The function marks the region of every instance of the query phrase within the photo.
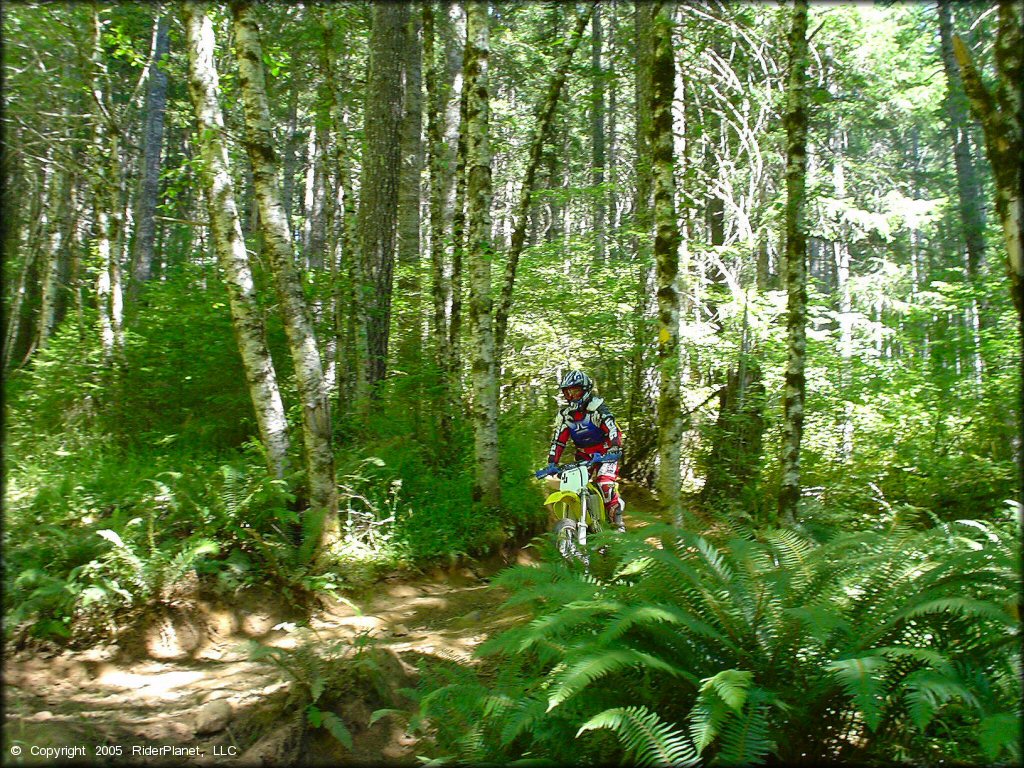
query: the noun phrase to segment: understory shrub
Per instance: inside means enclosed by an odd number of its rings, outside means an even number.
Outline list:
[[[511,591],[510,602],[528,607],[533,618],[487,641],[479,650],[484,672],[422,690],[421,709],[442,753],[457,760],[505,762],[525,757],[579,764],[626,760],[637,763],[816,764],[821,762],[912,763],[1020,761],[1019,634],[1020,529],[1015,519],[996,522],[958,521],[921,529],[897,522],[886,531],[835,532],[820,543],[796,530],[756,531],[736,525],[733,533],[713,538],[659,524],[613,539],[607,555],[618,565],[607,581],[555,560],[502,572],[495,584]]]

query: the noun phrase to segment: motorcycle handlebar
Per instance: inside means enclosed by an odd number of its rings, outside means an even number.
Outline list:
[[[553,465],[543,468],[534,473],[536,478],[539,479],[556,474],[567,469],[580,466],[589,466],[600,463],[614,462],[620,460],[622,456],[621,452],[613,452],[606,455],[597,454],[589,459],[559,466]]]

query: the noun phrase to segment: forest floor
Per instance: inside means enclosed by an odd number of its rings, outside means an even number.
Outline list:
[[[164,615],[129,640],[79,651],[27,649],[4,654],[4,764],[47,764],[71,761],[120,764],[273,765],[293,763],[417,765],[424,743],[407,731],[407,716],[386,715],[371,723],[372,711],[383,708],[411,711],[414,707],[406,691],[416,686],[421,670],[432,666],[477,664],[472,652],[489,636],[514,624],[520,617],[516,609],[501,608],[506,595],[488,585],[490,578],[507,565],[535,563],[537,550],[528,546],[504,551],[489,558],[429,572],[390,574],[350,601],[328,601],[308,617],[305,630],[295,630],[296,615],[281,596],[257,591],[242,595],[231,605],[195,600],[173,615]],[[337,713],[352,735],[353,749],[345,749],[322,729],[303,729],[300,708],[287,698],[291,678],[276,665],[250,657],[253,639],[265,648],[292,649],[311,648],[323,653],[336,644],[349,650],[362,648],[374,675],[347,682],[340,699],[329,700],[326,692],[318,704]],[[638,488],[628,494],[627,523],[631,528],[650,520],[655,501]]]

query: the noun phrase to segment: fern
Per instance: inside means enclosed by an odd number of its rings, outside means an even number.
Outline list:
[[[579,728],[577,737],[586,732],[604,728],[612,730],[623,745],[629,757],[639,766],[664,766],[697,765],[698,758],[693,745],[684,733],[661,720],[657,714],[642,706],[633,706],[625,708],[615,708],[606,710],[591,718]]]
[[[546,700],[539,698],[527,697],[516,702],[513,706],[506,710],[506,715],[503,719],[500,735],[500,743],[504,746],[509,746],[522,734],[533,728],[535,724],[542,719],[547,711]]]
[[[660,672],[685,679],[695,685],[697,679],[688,672],[651,655],[629,649],[605,650],[585,657],[569,664],[563,673],[558,674],[552,682],[552,689],[548,697],[548,712],[578,693],[596,680],[624,669],[635,666],[654,673]]]
[[[750,689],[743,711],[729,717],[721,727],[720,740],[720,748],[715,762],[720,764],[745,766],[763,763],[766,756],[775,749],[775,745],[769,736],[768,706],[771,699],[770,695],[762,689],[755,687]]]
[[[1018,621],[1005,608],[994,604],[990,601],[964,597],[947,596],[920,603],[916,603],[899,612],[898,616],[904,619],[931,613],[940,613],[958,615],[968,618],[987,619],[992,620],[1009,628],[1014,628],[1018,627]]]
[[[925,669],[913,673],[904,680],[903,686],[906,690],[904,696],[910,717],[919,730],[924,731],[942,706],[952,699],[957,698],[970,702],[974,697],[957,678],[938,671]]]
[[[1017,638],[1013,603],[1019,564],[1010,551],[1017,539],[1002,529],[962,526],[962,537],[897,523],[891,530],[839,534],[818,543],[795,531],[766,532],[761,540],[744,530],[727,540],[656,525],[613,541],[612,554],[623,559],[604,583],[553,564],[507,570],[498,580],[513,593],[508,603],[531,612],[526,622],[488,640],[478,651],[494,678],[432,702],[433,717],[446,719],[447,727],[480,723],[479,740],[455,748],[464,758],[483,744],[490,759],[529,755],[579,762],[590,748],[605,757],[597,734],[571,752],[566,737],[600,730],[623,746],[628,758],[649,762],[694,761],[697,755],[719,763],[747,764],[766,760],[831,759],[857,749],[859,759],[886,759],[886,748],[898,743],[911,758],[936,744],[933,734],[947,731],[973,742],[949,757],[1007,749],[992,714],[1014,709],[1020,670],[1012,658]],[[849,741],[851,723],[864,724],[873,735],[857,744]],[[980,744],[982,721],[988,746]]]
[[[833,662],[827,666],[837,677],[863,717],[865,722],[871,730],[877,729],[881,718],[881,711],[884,694],[884,688],[881,676],[887,666],[885,658],[878,655],[870,655],[857,658],[847,659]]]
[[[979,741],[985,756],[990,760],[996,760],[1005,752],[1009,753],[1012,762],[1019,765],[1022,753],[1021,746],[1023,734],[1020,713],[1002,712],[983,718],[979,725]]]
[[[703,680],[700,692],[701,694],[713,692],[731,709],[737,712],[741,711],[745,702],[753,674],[749,671],[730,669],[721,671],[714,676]]]
[[[721,725],[730,715],[742,712],[752,677],[752,672],[729,669],[720,672],[714,676],[703,680],[694,706],[688,718],[690,733],[697,750],[701,752],[710,745],[717,735]]]

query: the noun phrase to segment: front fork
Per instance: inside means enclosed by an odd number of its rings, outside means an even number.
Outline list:
[[[587,536],[587,503],[589,494],[585,492],[580,496],[581,512],[580,519],[578,525],[578,537],[581,548],[586,546]]]

